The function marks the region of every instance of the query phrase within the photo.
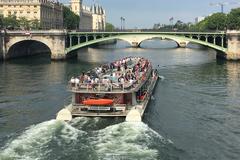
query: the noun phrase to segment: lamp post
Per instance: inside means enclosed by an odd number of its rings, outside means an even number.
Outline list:
[[[120,17],[121,25],[120,29],[122,30],[123,28],[123,17]]]
[[[125,18],[123,16],[123,30],[125,30]]]

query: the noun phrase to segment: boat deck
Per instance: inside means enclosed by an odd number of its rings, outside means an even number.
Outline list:
[[[152,70],[152,65],[148,60],[138,57],[132,58],[130,57],[123,60],[118,61],[92,69],[89,73],[80,75],[79,77],[73,78],[69,81],[68,90],[72,92],[79,93],[123,93],[137,91],[149,76]]]

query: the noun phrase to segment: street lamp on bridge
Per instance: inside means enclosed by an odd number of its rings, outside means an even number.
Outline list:
[[[120,17],[121,23],[121,30],[125,30],[125,18],[124,17]]]

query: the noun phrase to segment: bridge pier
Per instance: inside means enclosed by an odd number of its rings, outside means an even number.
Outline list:
[[[179,41],[181,42],[177,42],[179,48],[186,48],[189,42],[185,41]]]
[[[240,31],[233,30],[231,31],[227,31],[228,47],[228,49],[226,55],[226,59],[229,60],[240,60]]]
[[[65,52],[65,36],[59,36],[57,37],[53,38],[52,42],[49,46],[51,50],[51,59],[54,60],[62,60],[66,59],[66,55],[67,55]]]
[[[139,48],[140,47],[140,43],[138,42],[132,42],[131,45],[133,48]]]
[[[51,60],[65,60],[66,58],[66,54],[64,53],[53,53],[55,54],[51,54]]]

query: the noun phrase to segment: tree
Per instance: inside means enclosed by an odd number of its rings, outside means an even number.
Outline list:
[[[23,17],[19,17],[18,22],[20,26],[20,28],[25,29],[29,29],[30,27],[30,22],[27,18]]]
[[[174,28],[177,30],[182,30],[183,31],[184,30],[188,30],[189,29],[189,25],[185,23],[184,23],[180,20],[179,20],[175,23]]]
[[[222,13],[216,13],[206,18],[206,28],[209,30],[225,30],[226,26],[227,18],[226,14]]]
[[[114,25],[110,23],[106,23],[106,31],[113,31],[115,29]]]
[[[6,28],[11,28],[12,29],[20,27],[19,26],[19,24],[17,20],[15,15],[10,15],[10,16],[3,18],[3,26]]]
[[[3,15],[0,15],[0,28],[1,30],[4,26],[3,21],[4,18]]]
[[[38,19],[33,19],[35,20],[31,20],[30,23],[30,27],[33,29],[40,29],[40,23]]]
[[[159,30],[161,28],[161,24],[159,23],[155,24],[154,23],[153,29],[155,30]]]
[[[228,14],[227,19],[227,25],[228,29],[234,29],[239,30],[240,28],[240,8],[235,8],[237,9],[232,9],[230,13]]]
[[[190,30],[195,31],[199,31],[216,30],[225,30],[227,25],[227,15],[223,13],[216,13],[212,15],[205,18],[205,19],[194,25],[191,25]]]
[[[78,29],[79,27],[80,17],[73,12],[67,7],[63,6],[63,17],[64,27],[67,29]]]

